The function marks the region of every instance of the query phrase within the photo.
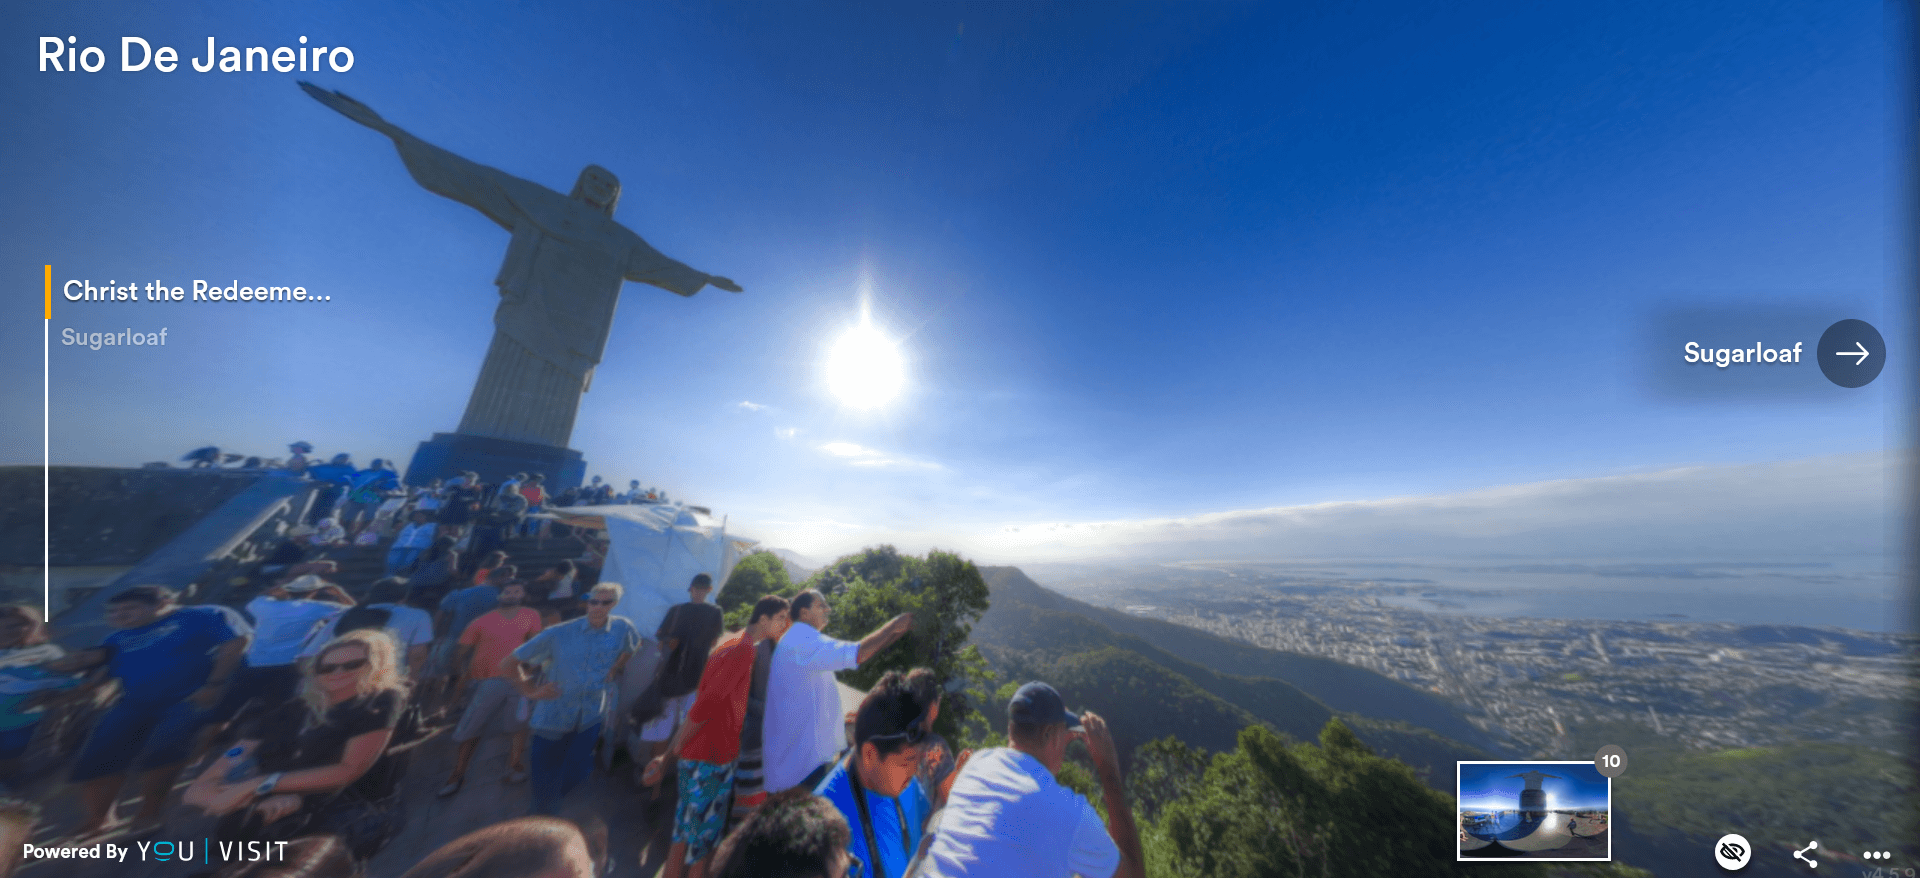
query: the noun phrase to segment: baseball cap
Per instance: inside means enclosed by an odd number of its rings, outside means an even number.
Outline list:
[[[1080,731],[1082,726],[1080,717],[1066,709],[1061,695],[1049,684],[1035,681],[1025,684],[1014,694],[1009,706],[1009,715],[1012,722],[1031,725],[1044,725],[1064,722],[1070,731]]]

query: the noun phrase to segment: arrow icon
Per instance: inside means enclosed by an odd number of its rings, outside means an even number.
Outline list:
[[[1871,383],[1888,363],[1885,339],[1867,322],[1855,319],[1840,320],[1828,327],[1813,347],[1822,374],[1835,385],[1845,388],[1859,388]]]

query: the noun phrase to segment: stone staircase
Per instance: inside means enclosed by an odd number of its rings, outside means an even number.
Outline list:
[[[386,557],[393,539],[387,538],[375,546],[363,547],[349,546],[325,550],[308,559],[333,561],[339,569],[327,579],[340,585],[357,599],[363,599],[372,584],[383,577]],[[577,535],[549,536],[543,543],[532,536],[510,538],[502,549],[508,553],[508,563],[517,567],[520,578],[531,580],[565,560],[576,559],[584,552],[585,544]],[[254,573],[237,577],[231,581],[218,601],[231,606],[240,606],[271,584],[272,578]],[[461,588],[469,584],[479,558],[462,555]],[[596,573],[584,569],[576,583],[576,592],[594,581]]]

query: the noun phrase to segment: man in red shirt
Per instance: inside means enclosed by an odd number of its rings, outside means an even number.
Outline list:
[[[771,595],[757,601],[745,630],[723,640],[710,654],[696,691],[694,704],[662,755],[649,762],[642,779],[648,786],[659,782],[669,756],[678,756],[678,803],[664,878],[706,878],[710,857],[721,838],[728,814],[728,797],[746,711],[757,642],[781,634],[789,623],[787,599]]]
[[[469,702],[452,736],[458,747],[452,774],[437,795],[445,798],[459,792],[467,769],[483,735],[495,716],[500,714],[513,737],[507,782],[516,783],[527,779],[524,757],[530,740],[526,718],[521,712],[520,695],[500,669],[504,658],[544,628],[539,612],[524,606],[525,590],[523,583],[510,581],[500,587],[496,607],[475,619],[458,636],[458,657],[454,664],[456,679],[463,669],[471,683]]]

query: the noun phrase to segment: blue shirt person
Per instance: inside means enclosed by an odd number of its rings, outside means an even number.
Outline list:
[[[898,796],[889,797],[861,785],[859,793],[867,799],[864,816],[855,799],[855,775],[848,771],[848,760],[841,760],[813,792],[832,803],[843,815],[856,815],[848,820],[853,832],[847,849],[866,866],[861,875],[848,874],[848,878],[872,878],[881,874],[889,878],[903,878],[920,844],[926,821],[932,810],[930,801],[917,780],[911,780]]]
[[[923,700],[904,673],[891,670],[872,687],[856,713],[853,732],[854,748],[838,761],[814,789],[815,794],[828,799],[847,821],[851,832],[848,851],[864,865],[861,874],[849,873],[849,878],[903,878],[920,844],[933,805],[916,776],[933,743],[931,728],[935,705]]]
[[[172,590],[151,584],[126,589],[109,599],[105,620],[116,629],[98,648],[83,651],[49,666],[54,671],[76,670],[105,665],[123,689],[119,701],[101,717],[75,760],[71,778],[79,787],[85,817],[78,834],[87,836],[116,826],[113,810],[122,783],[129,770],[142,771],[142,806],[134,821],[134,832],[158,828],[171,787],[188,758],[195,734],[219,702],[245,654],[252,630],[235,610],[218,606],[176,607]]]
[[[152,622],[112,633],[104,641],[110,675],[121,681],[121,702],[166,707],[180,702],[204,688],[225,685],[225,675],[212,677],[221,647],[251,635],[251,627],[237,612],[226,606],[186,606],[159,614]],[[109,623],[116,608],[109,610]]]
[[[638,629],[626,618],[611,615],[623,592],[621,585],[601,582],[588,594],[585,616],[547,629],[513,651],[501,664],[506,676],[534,705],[528,722],[534,734],[530,750],[534,813],[557,815],[565,795],[585,779],[592,766],[593,751],[605,719],[617,699],[617,682],[641,640]]]

